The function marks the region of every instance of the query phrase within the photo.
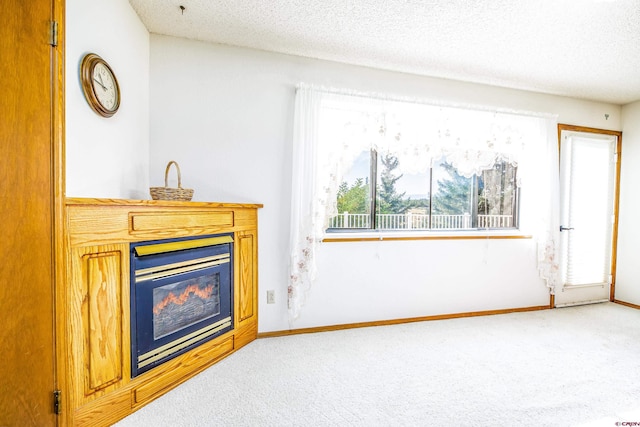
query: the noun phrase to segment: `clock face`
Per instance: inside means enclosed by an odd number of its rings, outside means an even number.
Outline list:
[[[102,63],[97,63],[93,69],[92,82],[94,92],[99,103],[108,111],[114,111],[118,105],[118,94],[114,77],[110,70]]]

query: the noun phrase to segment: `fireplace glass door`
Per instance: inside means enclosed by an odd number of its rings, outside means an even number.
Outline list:
[[[232,309],[232,234],[205,237],[134,244],[131,251],[131,297],[132,373],[133,377],[232,329],[233,322]]]

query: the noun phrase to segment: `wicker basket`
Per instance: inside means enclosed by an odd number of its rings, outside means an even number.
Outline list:
[[[150,193],[153,200],[167,200],[190,201],[193,196],[194,190],[192,189],[183,189],[181,186],[181,171],[176,161],[170,161],[166,167],[165,176],[165,187],[150,187]],[[176,167],[178,179],[178,188],[168,188],[168,176],[169,170],[172,164]]]

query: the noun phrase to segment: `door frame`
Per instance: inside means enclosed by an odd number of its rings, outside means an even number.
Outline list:
[[[53,47],[52,58],[52,128],[51,133],[53,158],[51,159],[53,175],[53,211],[54,215],[53,226],[54,274],[54,305],[53,309],[55,322],[54,329],[54,357],[55,369],[54,376],[55,390],[62,391],[59,412],[56,417],[56,426],[63,426],[70,425],[72,421],[69,389],[71,381],[68,375],[68,351],[67,344],[69,340],[67,333],[67,297],[65,293],[66,286],[60,286],[67,282],[66,272],[67,248],[64,237],[66,220],[65,213],[66,181],[65,100],[66,88],[65,81],[66,71],[65,67],[66,55],[66,0],[51,0],[53,20],[57,22],[57,46]]]
[[[619,211],[620,178],[622,147],[622,131],[617,131],[564,124],[557,124],[558,140],[558,157],[560,160],[561,141],[561,135],[563,131],[568,131],[608,135],[617,136],[616,151],[616,162],[614,184],[614,202],[613,211],[614,219],[612,233],[611,262],[611,268],[610,272],[611,278],[611,282],[609,296],[609,301],[614,301],[615,297],[616,270],[617,262],[617,251],[618,233]],[[550,308],[555,308],[555,295],[550,295]]]

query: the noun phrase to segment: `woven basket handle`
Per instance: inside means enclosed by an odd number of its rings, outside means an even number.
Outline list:
[[[180,169],[176,161],[170,161],[167,166],[166,168],[165,175],[165,187],[169,188],[168,187],[168,175],[170,168],[172,164],[175,165],[177,172],[178,184],[178,188],[182,188],[181,185],[181,174]]]

